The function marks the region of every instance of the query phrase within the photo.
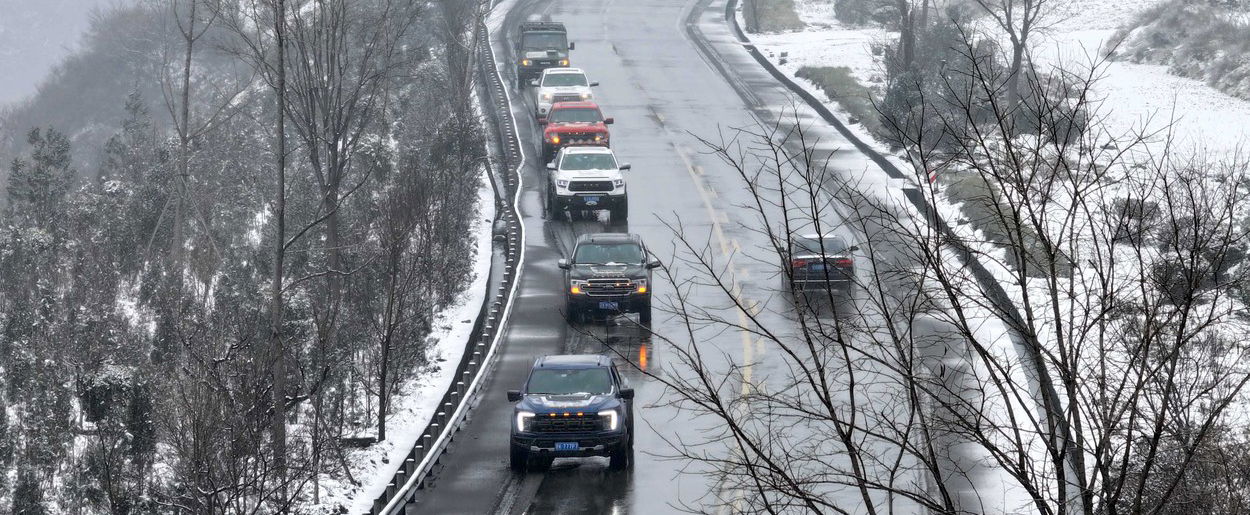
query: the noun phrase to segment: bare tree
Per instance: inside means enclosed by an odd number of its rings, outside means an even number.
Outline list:
[[[1046,514],[1166,511],[1195,503],[1191,464],[1200,458],[1234,465],[1234,453],[1214,452],[1232,422],[1230,407],[1245,400],[1248,348],[1234,336],[1245,330],[1236,296],[1246,288],[1244,216],[1250,189],[1245,162],[1179,158],[1170,141],[1150,132],[1114,133],[1102,122],[1091,90],[1099,73],[1097,63],[1079,73],[1028,68],[1018,108],[993,100],[998,78],[987,55],[970,42],[946,79],[944,94],[908,111],[919,117],[891,120],[914,165],[915,195],[942,206],[947,190],[975,188],[962,203],[976,230],[947,227],[938,213],[859,184],[859,174],[834,170],[797,118],[775,126],[741,129],[704,143],[737,173],[753,200],[743,207],[761,244],[735,253],[717,234],[695,233],[670,220],[680,250],[667,268],[673,287],[668,308],[682,324],[683,334],[656,334],[674,345],[678,367],[655,377],[678,395],[673,405],[712,417],[704,440],[672,442],[677,457],[706,463],[718,487],[705,502],[750,512],[913,512],[920,507],[945,514],[1027,509]],[[858,243],[856,278],[863,294],[847,297],[832,289],[790,294],[793,279],[786,249],[803,233],[845,232]],[[762,292],[758,277],[772,269],[782,288]],[[723,350],[726,334],[742,337],[743,356]],[[1014,121],[1024,116],[1037,133],[1024,134]],[[940,127],[942,145],[927,144],[932,127]],[[929,171],[946,169],[932,185]],[[1005,495],[1012,505],[991,504]]]

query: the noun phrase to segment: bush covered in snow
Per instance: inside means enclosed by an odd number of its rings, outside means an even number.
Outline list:
[[[1241,0],[1219,1],[1172,0],[1153,7],[1141,13],[1131,25],[1122,29],[1112,41],[1121,41],[1117,53],[1119,58],[1138,63],[1167,65],[1172,73],[1185,77],[1201,80],[1213,87],[1239,98],[1250,100],[1250,3]]]

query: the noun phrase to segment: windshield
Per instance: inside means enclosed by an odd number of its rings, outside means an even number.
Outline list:
[[[573,261],[578,264],[639,263],[643,261],[643,252],[640,246],[634,243],[597,244],[591,243],[578,246]]]
[[[522,48],[528,50],[546,50],[550,49],[561,50],[567,50],[566,35],[559,33],[527,33],[522,36]]]
[[[544,76],[542,84],[543,87],[562,86],[587,86],[587,81],[584,74],[576,73],[549,73]]]
[[[834,236],[828,236],[823,238],[812,238],[800,237],[795,239],[796,253],[804,253],[821,254],[823,247],[823,252],[828,254],[841,253],[848,247],[842,238]]]
[[[617,169],[617,165],[612,154],[602,153],[588,153],[584,154],[568,154],[562,159],[559,170],[568,171],[593,170],[612,170]]]
[[[591,368],[589,369],[537,369],[531,375],[526,393],[533,394],[565,395],[574,394],[608,394],[612,392],[612,383],[607,368]]]
[[[601,113],[597,108],[560,108],[552,111],[548,117],[548,122],[575,123],[595,123],[603,120]]]

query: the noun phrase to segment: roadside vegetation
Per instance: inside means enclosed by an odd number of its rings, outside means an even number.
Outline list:
[[[1214,88],[1244,100],[1250,100],[1250,2],[1235,0],[1168,0],[1143,11],[1130,25],[1121,29],[1113,40],[1118,42],[1114,58],[1139,63],[1165,65],[1172,74],[1202,81]]]
[[[795,7],[795,0],[745,0],[743,7],[746,13],[748,30],[755,32],[780,32],[802,29],[805,25],[798,16]]]
[[[7,113],[3,129],[7,179],[0,234],[0,512],[20,514],[311,513],[329,478],[352,484],[349,442],[385,437],[392,398],[437,363],[427,350],[434,317],[466,284],[472,261],[470,233],[481,183],[484,141],[471,106],[469,29],[477,22],[459,0],[417,4],[399,0],[258,1],[180,0],[126,4],[100,13],[77,53],[55,70],[34,98]]]

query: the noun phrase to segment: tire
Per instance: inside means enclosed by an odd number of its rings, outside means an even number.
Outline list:
[[[580,309],[571,302],[566,304],[566,315],[570,324],[575,325],[583,323],[584,319],[584,315]]]
[[[548,456],[540,456],[531,460],[532,469],[536,471],[545,471],[550,468],[554,460],[554,457]]]
[[[625,199],[616,207],[610,209],[610,223],[623,223],[627,221],[628,217],[628,206],[627,199]]]
[[[618,471],[630,468],[633,464],[633,449],[632,434],[630,434],[627,441],[609,453],[609,469]]]
[[[544,204],[544,206],[548,219],[554,219],[558,216],[559,212],[557,200],[554,189],[549,186],[546,192],[546,198]]]
[[[529,452],[526,450],[518,448],[514,446],[510,446],[510,467],[512,471],[523,474],[528,470],[529,460]]]
[[[639,320],[641,324],[650,326],[652,319],[652,313],[651,304],[649,300],[648,300],[639,311]]]

